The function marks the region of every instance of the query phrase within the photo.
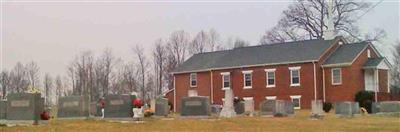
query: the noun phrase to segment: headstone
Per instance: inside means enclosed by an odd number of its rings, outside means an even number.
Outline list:
[[[376,114],[376,113],[380,112],[380,103],[378,102],[372,102],[371,108],[371,112],[372,114]]]
[[[380,112],[387,113],[400,112],[400,101],[384,101],[380,102]]]
[[[183,97],[181,100],[181,116],[210,116],[211,112],[210,111],[210,102],[208,97],[196,96],[198,97]]]
[[[284,109],[286,112],[286,114],[291,115],[295,114],[294,113],[294,104],[290,101],[284,101],[285,105],[285,109]]]
[[[12,94],[8,94],[7,98],[8,98],[7,102],[6,115],[7,120],[32,120],[35,118],[39,118],[40,114],[43,109],[43,102],[41,102],[41,95],[39,94],[25,93],[10,93]]]
[[[345,102],[337,102],[335,105],[335,114],[339,115],[337,116],[346,117],[352,117],[356,114],[359,114],[359,107],[357,102],[343,101]]]
[[[58,103],[58,108],[57,117],[60,118],[80,117],[85,117],[84,113],[83,96],[66,96],[64,97],[60,97]]]
[[[314,119],[321,119],[323,116],[323,104],[322,100],[312,100],[311,105],[311,115],[310,117]]]
[[[6,119],[6,114],[7,102],[5,101],[0,100],[0,119]]]
[[[260,114],[263,116],[287,116],[293,114],[294,114],[294,109],[293,105],[290,101],[278,100],[265,100],[260,103]]]
[[[276,105],[274,104],[276,104],[276,100],[265,100],[261,102],[260,105],[260,114],[264,116],[273,116],[274,114],[275,109]]]
[[[357,102],[352,102],[352,113],[355,114],[360,114],[360,112],[359,103]]]
[[[221,111],[223,106],[221,105],[213,105],[209,106],[211,107],[211,113],[214,114],[220,114]]]
[[[253,116],[254,112],[254,100],[245,100],[244,103],[244,109],[245,113],[247,113],[251,116]]]
[[[169,113],[169,109],[168,100],[164,98],[159,98],[155,100],[155,115],[158,116],[167,116]]]
[[[223,117],[228,118],[236,116],[236,113],[234,109],[233,102],[233,93],[232,89],[226,89],[225,92],[225,98],[222,110],[220,113],[220,117]]]
[[[129,95],[119,95],[114,94],[110,95],[107,95],[105,98],[104,117],[107,118],[126,117],[131,117],[132,113],[132,109],[131,96]]]
[[[156,109],[156,100],[154,99],[153,98],[150,102],[150,108],[154,113]]]
[[[237,115],[238,114],[243,114],[245,112],[245,108],[244,103],[243,101],[238,101],[240,102],[234,103],[234,109]]]

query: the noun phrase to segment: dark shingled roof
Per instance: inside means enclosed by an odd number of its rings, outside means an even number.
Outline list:
[[[339,47],[325,62],[323,65],[337,64],[350,63],[357,57],[357,55],[370,43],[366,42],[359,42],[361,43],[344,44]]]
[[[379,65],[385,58],[381,57],[379,58],[370,58],[365,62],[364,67],[375,67]]]
[[[318,60],[321,55],[331,46],[334,40],[304,40],[306,41],[301,41],[282,43],[267,45],[252,46],[232,49],[233,50],[228,50],[196,54],[191,57],[180,66],[174,70],[174,73],[178,73],[194,71],[204,71],[212,69],[226,68],[247,66],[258,65],[284,63],[289,63],[309,61]]]

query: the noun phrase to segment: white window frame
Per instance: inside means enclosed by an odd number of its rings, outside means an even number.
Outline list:
[[[367,57],[370,58],[371,58],[371,54],[370,49],[367,49]]]
[[[341,85],[342,83],[342,69],[340,68],[335,68],[331,69],[331,81],[332,85]],[[337,83],[334,82],[334,70],[339,70],[339,74],[340,78],[339,77],[339,82]]]
[[[271,88],[276,86],[276,72],[275,74],[276,69],[265,69],[266,75],[266,86],[267,88]],[[274,75],[274,84],[272,85],[270,85],[268,80],[269,78],[268,77],[268,73],[273,73]]]
[[[297,67],[289,67],[290,73],[290,86],[300,86],[301,80],[301,70],[300,72],[301,67],[299,66]],[[298,70],[298,73],[299,83],[295,83],[294,85],[293,81],[292,72],[296,70]]]
[[[252,77],[252,73],[253,71],[252,70],[248,70],[246,71],[242,71],[243,75],[243,89],[251,89],[253,84],[252,79],[253,75]],[[250,78],[251,86],[246,86],[246,80],[245,76],[246,74],[250,74],[251,77]]]
[[[222,90],[230,89],[231,85],[231,83],[230,72],[223,72],[222,74],[221,72],[222,78]],[[224,76],[229,76],[229,87],[225,87],[224,84]]]
[[[191,79],[189,79],[190,87],[197,87],[197,82],[198,84],[197,78],[197,73],[191,73],[189,78]],[[191,75],[195,75],[196,77],[195,79],[196,85],[192,85],[193,76]]]
[[[301,95],[293,95],[291,96],[290,96],[292,103],[293,101],[293,99],[298,99],[299,101],[299,106],[298,107],[294,107],[294,109],[301,109]]]
[[[253,100],[253,97],[243,97],[243,100],[247,101],[248,100]]]
[[[277,97],[275,96],[266,96],[265,99],[268,100],[276,100]]]

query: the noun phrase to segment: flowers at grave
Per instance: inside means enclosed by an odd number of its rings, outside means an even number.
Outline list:
[[[134,99],[132,103],[134,108],[140,108],[144,105],[142,105],[142,101],[138,98],[135,98],[137,99]]]

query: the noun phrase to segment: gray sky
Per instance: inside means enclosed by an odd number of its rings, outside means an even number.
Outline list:
[[[2,18],[2,44],[1,57],[4,62],[0,65],[6,69],[10,69],[19,61],[25,63],[32,60],[36,61],[40,67],[42,73],[47,72],[53,75],[64,74],[67,65],[80,51],[91,50],[97,55],[106,47],[112,48],[116,56],[128,60],[133,60],[132,47],[136,44],[142,44],[146,50],[150,50],[152,45],[157,38],[167,38],[171,32],[183,29],[193,35],[200,30],[214,28],[221,35],[222,39],[229,37],[239,37],[253,44],[257,43],[264,32],[275,25],[279,19],[283,10],[287,9],[289,2],[246,3],[229,3],[225,2],[219,3],[9,3],[2,4],[3,9]],[[387,37],[378,47],[384,54],[388,54],[390,45],[399,39],[399,2],[384,1],[360,19],[359,23],[364,32],[376,28],[383,28],[387,33]]]

